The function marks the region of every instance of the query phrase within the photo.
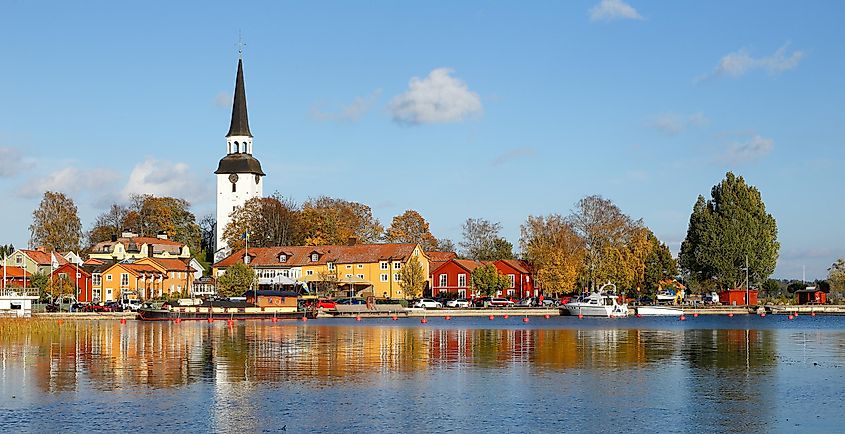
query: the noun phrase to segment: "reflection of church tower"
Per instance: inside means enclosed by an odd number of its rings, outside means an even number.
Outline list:
[[[230,220],[230,214],[236,207],[243,206],[246,201],[253,198],[263,196],[263,172],[259,161],[252,156],[253,150],[253,137],[249,129],[243,73],[242,59],[239,59],[238,64],[231,122],[227,137],[227,155],[219,161],[218,169],[214,172],[217,176],[216,240],[214,260],[218,261],[230,253],[227,245],[223,238],[223,233]]]

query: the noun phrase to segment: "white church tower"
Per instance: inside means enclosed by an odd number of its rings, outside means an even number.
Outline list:
[[[230,214],[236,208],[242,206],[250,199],[263,196],[263,172],[259,161],[253,157],[253,137],[249,129],[243,73],[242,58],[238,63],[231,121],[229,130],[226,136],[227,146],[227,155],[221,159],[215,172],[217,179],[216,228],[216,244],[214,257],[215,263],[231,253],[223,237],[223,233],[230,220]]]

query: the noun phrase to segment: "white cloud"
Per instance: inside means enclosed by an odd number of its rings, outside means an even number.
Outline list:
[[[709,120],[703,113],[695,113],[686,115],[675,113],[663,113],[652,118],[650,122],[650,126],[663,132],[672,135],[677,134],[691,127],[700,127],[708,124]]]
[[[703,75],[696,80],[698,81],[725,76],[736,78],[755,70],[763,70],[772,75],[780,73],[797,67],[804,55],[802,51],[794,50],[790,53],[787,52],[789,45],[788,43],[780,47],[776,52],[769,56],[763,57],[754,57],[744,48],[732,53],[725,55],[711,73]]]
[[[321,109],[318,105],[311,108],[311,114],[313,118],[322,121],[327,121],[342,122],[346,121],[353,122],[359,120],[363,115],[367,113],[381,95],[381,90],[376,90],[370,95],[362,97],[358,97],[349,104],[336,111],[329,111]]]
[[[231,107],[233,103],[233,97],[231,93],[227,92],[220,92],[214,99],[214,105],[217,107],[224,108]]]
[[[18,195],[27,198],[40,197],[45,191],[53,191],[62,192],[68,194],[75,194],[86,190],[108,189],[119,176],[112,171],[100,169],[83,170],[72,166],[68,166],[59,170],[36,177],[31,179],[18,190]]]
[[[589,13],[591,21],[611,21],[621,19],[640,20],[644,19],[633,7],[621,0],[603,0],[598,4],[590,9]]]
[[[454,71],[449,68],[436,68],[425,78],[421,79],[417,77],[411,78],[408,91],[393,98],[389,106],[389,110],[395,122],[407,124],[422,124],[456,122],[482,112],[482,103],[478,94],[469,90],[467,85],[461,80],[450,75]]]
[[[207,182],[203,182],[192,172],[187,164],[183,163],[158,160],[152,158],[148,158],[142,162],[136,164],[130,173],[127,183],[122,192],[127,197],[132,194],[150,194],[158,196],[169,196],[187,199],[193,203],[208,199],[212,186]]]
[[[32,166],[31,163],[25,160],[22,153],[17,148],[7,147],[0,147],[0,178],[10,178],[15,176],[22,171]]]
[[[491,161],[491,165],[496,166],[500,166],[511,161],[522,158],[533,156],[536,152],[535,148],[527,147],[516,148],[510,149],[501,154],[496,157]]]
[[[757,134],[743,142],[732,143],[723,158],[728,163],[743,163],[757,160],[767,155],[772,151],[774,144],[773,139],[763,137]]]

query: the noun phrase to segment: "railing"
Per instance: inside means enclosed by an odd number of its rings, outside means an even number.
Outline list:
[[[7,296],[39,296],[40,292],[39,288],[30,288],[12,287],[8,287],[5,289],[0,289],[0,295]]]

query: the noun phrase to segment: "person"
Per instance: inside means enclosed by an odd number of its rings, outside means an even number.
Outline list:
[[[544,295],[542,293],[539,295],[538,302],[538,306],[543,306]]]

